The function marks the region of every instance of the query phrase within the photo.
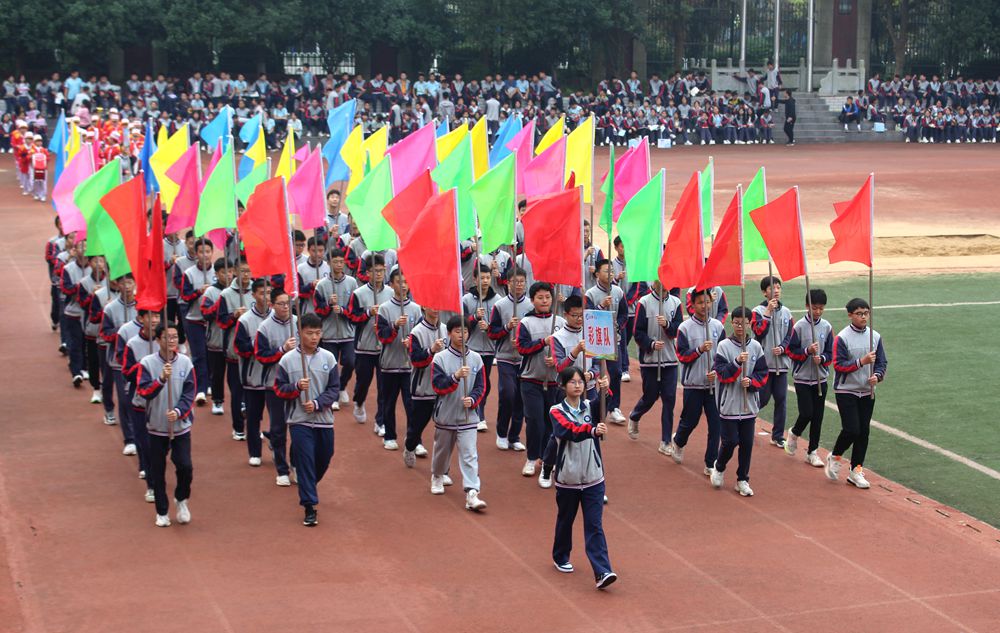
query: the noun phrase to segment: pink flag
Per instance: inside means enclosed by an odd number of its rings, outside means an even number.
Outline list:
[[[324,225],[326,213],[324,177],[322,167],[322,159],[320,150],[318,146],[300,165],[287,184],[287,191],[289,198],[289,205],[292,212],[299,215],[303,229],[314,229]]]
[[[527,165],[523,171],[524,191],[525,196],[539,196],[557,192],[563,190],[566,153],[566,138],[564,135],[547,148]]]
[[[516,166],[517,170],[516,185],[516,190],[517,194],[524,194],[524,172],[533,157],[535,128],[534,120],[531,120],[505,146],[516,154]]]
[[[179,190],[170,209],[165,229],[166,233],[175,233],[194,226],[196,220],[201,188],[199,180],[199,168],[200,156],[198,144],[192,144],[181,156],[176,162],[167,169],[166,176],[179,186]]]
[[[391,157],[390,167],[392,176],[393,193],[398,194],[405,189],[425,171],[433,171],[437,164],[436,157],[436,139],[434,126],[426,125],[387,149],[387,155]]]
[[[625,154],[616,162],[615,167],[613,211],[613,218],[616,223],[626,204],[650,179],[650,159],[648,141],[644,136],[639,145],[632,151]]]
[[[305,143],[302,147],[300,147],[292,157],[300,162],[307,160],[310,154],[310,148],[309,143]]]
[[[65,234],[77,232],[77,241],[86,235],[86,223],[80,210],[74,202],[74,192],[78,185],[94,173],[94,165],[91,152],[86,151],[79,151],[66,165],[52,191],[52,197]]]
[[[221,140],[217,145],[213,153],[208,167],[203,178],[200,183],[199,188],[199,195],[203,190],[208,180],[208,179],[216,165],[221,160],[222,152]]]

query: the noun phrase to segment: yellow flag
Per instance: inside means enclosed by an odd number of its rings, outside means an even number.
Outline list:
[[[294,139],[294,134],[290,133],[287,136],[274,173],[274,177],[279,177],[284,176],[286,184],[289,181],[296,170],[296,165],[294,157],[296,151]]]
[[[172,204],[179,192],[179,185],[167,177],[166,172],[187,150],[189,146],[189,134],[188,127],[186,123],[172,135],[167,137],[162,126],[160,130],[160,139],[156,152],[150,157],[150,165],[160,186],[161,199],[168,210],[172,208]]]
[[[388,146],[388,126],[384,126],[371,134],[362,144],[363,155],[367,155],[366,157],[369,162],[371,168],[373,168],[383,160]]]
[[[564,180],[568,180],[570,173],[574,172],[576,186],[583,186],[583,203],[592,203],[594,139],[594,120],[591,116],[584,120],[568,135],[566,143],[566,151],[565,174]]]
[[[261,126],[257,138],[253,145],[247,148],[245,155],[253,161],[255,167],[267,161],[265,137],[262,124]]]
[[[471,133],[472,152],[473,158],[474,178],[477,180],[489,170],[489,154],[487,124],[485,117],[481,117],[472,128]]]
[[[363,171],[364,165],[364,153],[362,149],[363,139],[363,131],[361,125],[356,125],[348,136],[340,150],[340,154],[350,170],[350,176],[344,196],[348,195],[361,181],[364,175]]]
[[[79,152],[81,144],[80,139],[80,132],[75,121],[70,124],[69,137],[66,145],[67,157],[66,162],[68,163],[71,158],[77,153]]]
[[[535,155],[537,156],[563,136],[564,133],[565,117],[561,116],[555,124],[544,134],[535,150]]]
[[[440,164],[459,144],[468,134],[469,130],[467,125],[461,124],[456,129],[437,139],[436,144],[437,159]]]

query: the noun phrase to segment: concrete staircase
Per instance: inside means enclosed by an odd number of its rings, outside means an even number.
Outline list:
[[[887,123],[890,131],[883,133],[874,133],[870,122],[862,122],[862,132],[858,133],[853,125],[849,132],[844,132],[843,127],[838,121],[837,117],[846,96],[820,96],[815,93],[798,92],[794,94],[797,107],[797,119],[795,129],[796,142],[804,143],[882,142],[902,142],[903,136],[901,132],[891,131],[892,122]],[[781,129],[780,116],[776,116],[775,129]],[[780,106],[777,115],[782,113]]]

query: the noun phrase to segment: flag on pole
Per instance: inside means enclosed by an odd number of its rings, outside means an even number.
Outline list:
[[[265,162],[258,165],[248,174],[239,180],[235,187],[237,198],[245,207],[250,197],[258,185],[268,180],[269,176],[267,168],[269,165]]]
[[[663,253],[663,213],[665,178],[665,170],[661,169],[651,180],[638,191],[626,205],[617,222],[618,231],[627,254],[628,270],[628,278],[630,282],[652,282],[658,278],[658,270]]]
[[[330,187],[335,181],[348,180],[350,176],[350,169],[341,156],[340,151],[350,133],[354,122],[356,109],[356,99],[350,99],[330,111],[327,118],[329,133],[329,138],[323,147],[323,155],[326,159],[328,165],[325,186]]]
[[[201,190],[200,163],[200,153],[198,145],[192,145],[175,163],[168,168],[166,175],[171,181],[178,184],[179,190],[169,214],[165,229],[167,233],[174,233],[194,227],[197,216]]]
[[[221,228],[230,229],[236,228],[237,214],[235,184],[235,161],[232,144],[230,144],[219,162],[212,171],[202,189],[194,231],[197,236],[202,236],[212,230]]]
[[[524,228],[524,253],[531,263],[535,278],[558,284],[576,285],[580,283],[583,266],[583,249],[581,223],[582,197],[580,186],[573,189],[529,199],[522,221]]]
[[[496,166],[512,152],[507,146],[508,144],[522,128],[521,115],[511,114],[499,128],[494,144],[489,153],[489,161],[490,167]]]
[[[166,174],[167,169],[177,161],[189,147],[189,134],[188,125],[184,124],[181,128],[167,138],[164,142],[160,143],[155,153],[150,157],[150,165],[156,179],[160,186],[161,198],[168,211],[172,210],[175,199],[179,191],[179,185],[170,179]]]
[[[241,180],[267,160],[266,151],[266,141],[260,113],[246,121],[239,131],[239,136],[245,147],[245,153],[241,155],[238,170],[238,175]]]
[[[146,247],[145,242],[147,238],[146,220],[145,184],[141,175],[112,189],[100,198],[100,205],[114,223],[122,241],[128,267],[133,274],[137,288],[148,282],[143,275],[145,270],[142,264],[143,253]],[[109,258],[109,272],[112,266]],[[160,276],[163,272],[161,263]]]
[[[509,154],[504,159],[473,184],[469,192],[478,217],[481,234],[481,247],[483,252],[489,253],[504,245],[514,244],[515,209],[517,204],[516,191],[516,155]]]
[[[539,155],[559,140],[563,138],[565,125],[565,117],[564,115],[559,118],[555,124],[546,131],[535,149],[535,156]]]
[[[533,153],[535,130],[534,120],[532,118],[505,146],[517,155],[516,163],[517,173],[517,193],[520,195],[524,193],[524,171],[533,158]]]
[[[639,145],[628,152],[619,159],[614,169],[615,174],[614,179],[613,219],[616,223],[625,205],[650,179],[650,163],[648,139],[643,137]]]
[[[467,125],[461,124],[455,129],[436,139],[436,152],[438,162],[443,162],[461,143],[469,134],[469,129]]]
[[[450,125],[448,117],[446,115],[440,122],[435,131],[435,137],[439,138],[443,137],[449,133],[450,129]]]
[[[615,175],[615,149],[613,144],[610,148],[609,170],[600,189],[605,197],[601,214],[598,221],[599,226],[604,230],[610,241],[612,233],[613,225],[614,185]]]
[[[379,164],[385,157],[388,147],[388,125],[385,125],[375,131],[364,140],[362,144],[362,149],[372,168]]]
[[[65,113],[61,111],[51,138],[47,147],[48,151],[52,153],[55,157],[55,162],[53,176],[53,184],[57,183],[65,166],[67,159],[66,145],[68,134],[68,129],[65,117]],[[55,203],[53,198],[53,207]]]
[[[322,171],[322,158],[318,146],[302,163],[287,185],[287,189],[291,204],[292,212],[299,215],[303,229],[315,229],[324,225],[326,216],[325,189]]]
[[[381,214],[382,210],[392,198],[391,159],[375,166],[364,176],[356,188],[347,195],[344,201],[369,250],[375,251],[398,247],[397,236]]]
[[[152,121],[147,121],[145,129],[144,140],[139,159],[147,190],[146,192],[147,196],[160,191],[159,184],[150,163],[151,157],[154,155],[158,148],[152,126]]]
[[[711,238],[713,233],[714,211],[714,204],[713,200],[714,188],[714,161],[710,158],[708,164],[703,172],[701,172],[701,180],[700,184],[701,194],[702,230],[704,239]]]
[[[568,180],[571,173],[576,174],[576,183],[583,187],[583,203],[588,204],[593,203],[593,174],[594,140],[595,129],[593,114],[582,121],[566,138],[566,154],[564,179]]]
[[[806,274],[806,258],[803,229],[801,219],[797,187],[793,187],[774,200],[750,212],[751,219],[761,235],[784,282]]]
[[[834,236],[834,243],[829,252],[828,256],[830,264],[845,261],[854,261],[872,268],[873,264],[874,175],[872,172],[856,195],[849,201],[833,203],[838,217],[829,225]]]
[[[701,182],[704,182],[703,176],[696,172],[691,177],[683,192],[672,216],[673,221],[660,262],[658,270],[658,277],[664,288],[686,288],[696,285],[704,267],[704,240],[702,228],[703,218],[701,204],[703,197],[699,190]],[[631,267],[631,255],[628,263]]]
[[[274,177],[284,177],[286,184],[296,172],[297,166],[294,157],[296,150],[294,134],[289,133],[286,138],[274,172]]]
[[[555,193],[563,189],[565,181],[566,147],[566,137],[560,137],[556,142],[552,144],[544,151],[533,158],[523,172],[524,186],[524,194],[531,197]]]
[[[727,285],[742,285],[744,256],[742,250],[743,213],[741,207],[742,192],[738,190],[723,217],[710,254],[695,286],[697,290]]]
[[[350,175],[346,189],[345,195],[350,194],[353,190],[361,181],[364,176],[365,156],[362,146],[363,142],[363,129],[361,125],[356,125],[353,130],[349,133],[343,145],[340,150],[340,155],[350,171]]]
[[[486,117],[481,117],[472,128],[470,132],[472,148],[474,175],[474,179],[478,180],[489,170],[489,156],[488,135]]]
[[[69,160],[60,179],[53,187],[52,196],[54,204],[65,234],[76,232],[78,241],[86,235],[87,227],[86,221],[74,198],[75,190],[94,173],[92,154],[88,152],[79,152]]]
[[[65,146],[68,158],[74,157],[80,150],[82,141],[80,131],[75,121],[70,124],[68,138]]]
[[[433,169],[437,166],[435,143],[435,130],[433,126],[426,125],[388,148],[386,153],[391,157],[392,177],[394,190],[397,194],[405,189],[425,172]],[[422,204],[417,210],[423,207]]]
[[[429,171],[425,170],[422,174],[415,179],[404,189],[399,193],[382,209],[381,213],[398,237],[401,244],[406,242],[410,230],[419,215],[430,199],[436,195],[434,183],[431,178]],[[433,130],[433,126],[425,126],[421,129],[429,129]]]
[[[456,189],[450,189],[431,198],[417,216],[406,238],[400,244],[398,251],[399,266],[405,275],[414,302],[424,307],[460,313],[463,289],[458,231],[458,201]]]
[[[101,199],[109,192],[120,184],[121,178],[120,166],[115,162],[111,162],[88,178],[75,189],[74,199],[87,223],[87,245],[85,254],[89,256],[104,255],[107,260],[110,278],[116,278],[131,271],[121,234],[113,220],[101,204]]]
[[[452,152],[431,172],[431,176],[442,191],[453,188],[457,188],[457,193],[459,225],[459,239],[467,239],[473,237],[476,231],[475,217],[472,200],[469,194],[469,190],[473,183],[473,160],[471,148],[471,136],[466,135]]]
[[[289,233],[288,215],[285,201],[284,184],[282,178],[276,177],[261,183],[250,197],[245,210],[238,219],[238,226],[245,250],[247,261],[255,278],[282,274],[285,279],[297,279],[297,272],[293,266],[294,254]]]
[[[231,106],[225,105],[219,110],[214,118],[207,125],[203,126],[200,132],[200,137],[209,148],[216,148],[221,141],[224,150],[228,145],[231,138],[233,123],[233,115],[234,111]]]
[[[766,245],[749,213],[767,203],[766,182],[765,168],[761,167],[756,174],[744,193],[742,202],[743,212],[743,254],[745,262],[764,261],[769,260],[769,253]]]
[[[166,291],[166,281],[163,273],[164,257],[164,231],[161,204],[158,196],[154,202],[151,219],[151,229],[145,240],[140,266],[142,270],[137,276],[142,278],[144,283],[137,285],[136,294],[136,308],[155,311],[161,311],[167,302]]]

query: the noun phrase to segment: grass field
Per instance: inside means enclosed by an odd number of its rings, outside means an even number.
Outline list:
[[[1000,301],[1000,274],[891,276],[876,278],[874,328],[881,333],[889,362],[886,381],[878,387],[874,419],[993,469],[1000,470],[1000,392],[993,367],[1000,361],[999,305],[982,305],[890,308],[880,311],[878,306]],[[940,454],[873,427],[866,466],[884,476],[996,526],[1000,526],[1000,481]],[[854,277],[811,281],[813,287],[822,287],[830,297],[825,316],[837,332],[848,323],[844,306],[851,297],[868,297],[867,274]],[[783,287],[783,299],[798,319],[804,312],[805,282],[796,279]],[[837,411],[827,408],[821,446],[831,448],[840,429]],[[746,299],[751,306],[762,300],[758,279],[747,279]],[[788,394],[788,429],[798,415],[793,392]],[[730,308],[739,304],[739,287],[726,289]],[[762,418],[770,421],[771,405],[760,413]]]

